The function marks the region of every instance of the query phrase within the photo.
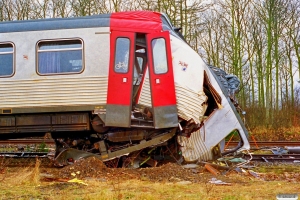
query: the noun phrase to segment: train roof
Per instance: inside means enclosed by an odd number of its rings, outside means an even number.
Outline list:
[[[99,27],[109,27],[109,23],[111,14],[100,14],[102,15],[89,16],[85,17],[61,18],[41,19],[33,20],[25,20],[15,21],[1,22],[0,25],[0,33],[14,32],[37,31],[45,30],[66,29],[80,28]]]
[[[0,23],[0,33],[14,32],[35,31],[47,30],[66,29],[82,28],[103,27],[110,27],[111,30],[116,30],[125,31],[127,30],[139,32],[145,32],[162,31],[162,21],[161,16],[165,17],[161,13],[149,11],[129,11],[127,12],[122,12],[107,14],[102,14],[90,16],[81,17],[63,18],[39,19],[35,20],[31,20],[9,21]]]
[[[166,14],[152,11],[128,11],[126,12],[121,12],[81,17],[61,18],[35,19],[37,20],[24,20],[12,21],[0,22],[0,33],[19,32],[36,31],[51,30],[84,28],[103,27],[109,27],[111,31],[130,31],[144,33],[159,32],[163,30],[168,31],[174,36],[186,42],[184,38],[180,32],[178,28],[174,28],[170,20]]]

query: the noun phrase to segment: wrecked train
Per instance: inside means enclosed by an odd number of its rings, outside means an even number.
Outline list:
[[[0,22],[0,134],[2,139],[8,138],[25,137],[50,133],[56,142],[55,160],[62,165],[86,154],[79,152],[96,155],[104,161],[108,161],[121,158],[131,158],[132,163],[139,165],[154,157],[158,158],[162,153],[161,148],[175,145],[184,160],[188,162],[213,159],[213,157],[249,149],[248,134],[229,94],[212,68],[206,65],[201,58],[185,41],[178,29],[173,26],[165,14],[148,11],[131,11],[85,17],[4,22]],[[233,131],[239,132],[240,144],[229,152],[224,150],[224,138]]]

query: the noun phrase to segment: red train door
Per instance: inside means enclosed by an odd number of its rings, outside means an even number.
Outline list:
[[[130,127],[131,121],[132,98],[133,88],[132,90],[133,76],[134,57],[135,51],[135,33],[129,32],[114,31],[111,33],[110,42],[111,49],[110,52],[110,62],[108,80],[107,105],[106,109],[106,113],[105,126]]]
[[[148,60],[149,66],[150,84],[152,99],[153,114],[154,126],[156,128],[163,128],[174,127],[178,126],[178,121],[176,101],[175,88],[172,61],[170,41],[169,32],[167,31],[165,32],[152,33],[146,35],[147,43],[147,48]]]

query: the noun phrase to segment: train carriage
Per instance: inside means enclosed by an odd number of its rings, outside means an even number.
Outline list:
[[[178,144],[183,157],[188,162],[214,159],[216,147],[221,155],[226,153],[221,144],[226,136],[233,131],[238,132],[241,140],[239,146],[229,152],[249,149],[248,134],[226,89],[210,67],[206,65],[198,54],[190,48],[178,30],[174,28],[165,14],[149,11],[131,11],[85,17],[4,22],[0,22],[0,133],[2,138],[24,137],[51,133],[57,144],[56,159],[60,164],[71,158],[79,157],[81,151],[92,153],[105,161],[124,156],[129,156],[135,152],[145,149],[167,145],[172,142]]]

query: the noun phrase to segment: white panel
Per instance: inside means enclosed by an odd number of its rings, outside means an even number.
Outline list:
[[[171,40],[172,58],[174,77],[175,83],[196,93],[203,90],[204,71],[207,67],[199,55],[187,45],[187,44],[171,35]]]
[[[212,159],[212,155],[210,150],[207,147],[204,142],[202,138],[199,130],[197,131],[192,133],[190,137],[188,138],[183,136],[179,136],[178,135],[177,140],[181,147],[180,148],[183,158],[184,156],[185,161],[190,162],[199,160],[203,160],[206,161]]]
[[[65,78],[57,78],[45,79],[33,80],[13,80],[9,81],[1,82],[0,93],[1,99],[0,104],[0,108],[34,107],[45,106],[56,106],[79,105],[85,105],[106,104],[107,91],[107,87],[108,77],[77,77],[71,78],[66,76]]]
[[[145,106],[152,107],[151,97],[150,90],[150,85],[149,78],[147,78],[145,77],[142,87],[141,92],[139,99],[137,103],[138,104]]]
[[[188,120],[193,119],[195,123],[200,123],[201,121],[200,117],[201,118],[204,114],[206,110],[205,101],[206,103],[207,97],[204,92],[199,92],[197,93],[193,91],[183,87],[177,84],[175,85],[176,95],[178,113],[179,117],[180,117],[188,121]]]

